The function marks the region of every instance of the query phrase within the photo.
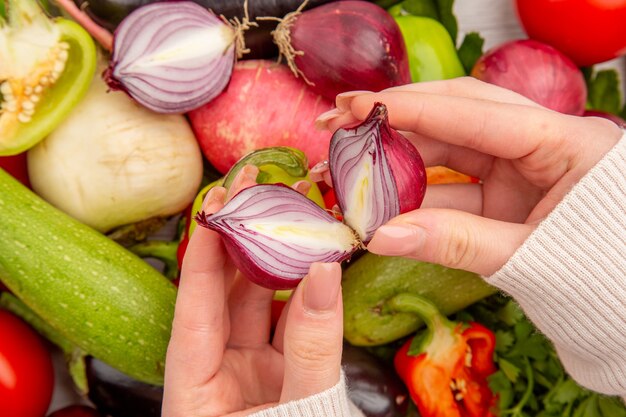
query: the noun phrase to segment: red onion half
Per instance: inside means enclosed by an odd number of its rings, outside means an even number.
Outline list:
[[[506,43],[489,51],[479,59],[472,70],[471,75],[479,79],[514,91],[550,109],[564,113],[575,115],[583,115],[587,96],[587,91],[583,75],[573,62],[562,53],[550,46],[533,40],[518,40]]]
[[[184,113],[199,107],[217,96],[228,84],[235,61],[236,30],[207,9],[189,1],[161,2],[140,7],[123,20],[115,34],[111,63],[104,75],[107,82],[113,90],[121,89],[145,107],[160,113]]]
[[[239,270],[252,281],[262,286],[274,289],[285,289],[294,288],[309,271],[310,265],[315,262],[339,262],[349,257],[359,245],[358,239],[350,228],[340,222],[313,202],[296,191],[288,187],[274,184],[263,184],[244,189],[228,202],[218,213],[208,216],[201,212],[196,219],[199,225],[218,232],[222,236],[227,250]]]
[[[209,216],[201,212],[196,219],[199,225],[216,231],[222,236],[228,251],[240,271],[257,284],[273,289],[293,288],[307,274],[312,263],[340,261],[349,258],[356,249],[371,240],[375,230],[397,215],[420,207],[426,188],[426,172],[420,155],[409,141],[389,126],[386,106],[377,102],[366,120],[354,128],[339,129],[331,139],[329,165],[338,204],[343,211],[344,224],[299,193],[282,185],[258,185],[242,190],[218,212]]]
[[[415,147],[404,137],[389,126],[386,106],[377,102],[364,122],[356,127],[338,129],[331,140],[329,158],[329,165],[337,202],[342,212],[344,221],[357,232],[361,240],[365,243],[369,242],[377,228],[381,226],[397,215],[416,209],[421,205],[426,189],[426,173],[423,161]]]
[[[395,20],[383,9],[375,4],[362,1],[347,0],[329,3],[301,13],[299,11],[286,16],[274,32],[274,38],[281,52],[296,75],[302,75],[317,93],[333,100],[338,93],[354,90],[366,90],[377,91],[394,86],[411,83],[408,58],[402,34]]]

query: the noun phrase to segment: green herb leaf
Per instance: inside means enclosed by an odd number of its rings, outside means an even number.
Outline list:
[[[598,399],[596,395],[592,395],[587,398],[577,407],[572,416],[575,417],[603,417],[600,410],[598,406]]]
[[[428,17],[439,20],[449,33],[455,45],[458,31],[458,25],[457,20],[453,12],[453,8],[454,0],[406,0],[398,5],[392,7],[390,11],[393,15],[411,14],[411,15]]]
[[[476,62],[483,54],[484,39],[476,32],[472,32],[467,34],[466,34],[458,50],[458,55],[463,66],[467,74],[470,74]]]
[[[503,353],[507,351],[512,346],[515,341],[515,338],[510,332],[502,330],[498,330],[495,332],[496,342],[496,346],[495,350],[499,353]]]
[[[454,0],[436,0],[438,10],[439,14],[440,20],[443,25],[448,31],[452,39],[454,44],[456,45],[458,30],[458,25],[456,17],[453,12]]]
[[[493,393],[498,395],[498,405],[499,409],[506,409],[512,404],[515,397],[512,384],[505,374],[500,370],[488,377],[488,384],[490,389]]]
[[[405,13],[416,16],[420,16],[432,18],[439,21],[440,18],[437,6],[435,0],[406,0],[400,4]]]
[[[512,363],[503,358],[499,358],[497,362],[500,370],[501,370],[512,383],[515,383],[521,371],[519,367],[516,366]]]
[[[596,110],[603,111],[615,114],[619,114],[622,106],[622,96],[620,88],[620,82],[618,73],[614,70],[602,70],[592,75],[588,82],[588,104],[591,109]]]
[[[547,402],[552,402],[560,404],[567,404],[572,402],[576,400],[583,393],[583,389],[576,384],[572,379],[568,378],[561,382],[556,385],[546,397],[544,401]]]
[[[603,417],[626,417],[626,408],[619,399],[614,397],[598,396],[598,407]]]
[[[497,317],[508,326],[512,326],[516,323],[525,319],[522,311],[520,307],[514,301],[510,300],[509,302],[496,313]]]

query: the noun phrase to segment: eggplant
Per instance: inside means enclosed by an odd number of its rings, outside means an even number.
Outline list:
[[[343,349],[342,366],[346,376],[349,396],[352,402],[363,412],[366,417],[403,417],[407,415],[410,399],[407,389],[395,372],[393,366],[386,363],[373,354],[362,348],[357,348],[345,342]]]
[[[140,382],[113,368],[98,359],[90,357],[86,360],[87,379],[89,391],[87,395],[99,411],[112,417],[161,417],[161,405],[163,398],[163,387]]]
[[[127,15],[140,6],[166,0],[73,0],[77,5],[85,10],[90,17],[97,23],[110,30],[114,30],[117,26]],[[272,39],[271,32],[277,25],[277,21],[258,21],[258,27],[251,27],[245,34],[246,47],[252,51],[245,55],[244,59],[257,59],[274,57],[278,55],[278,50]],[[297,9],[301,4],[303,0],[249,0],[248,5],[249,16],[251,21],[258,17],[281,17]],[[244,16],[244,0],[191,0],[196,3],[211,10],[218,15],[222,15],[228,19],[237,17],[241,20]],[[309,0],[306,9],[312,8],[336,0]]]

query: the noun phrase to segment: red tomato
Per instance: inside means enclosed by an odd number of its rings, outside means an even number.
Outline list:
[[[588,66],[615,58],[626,53],[626,0],[517,0],[517,9],[521,22],[530,38],[549,44],[567,55],[579,66]]]
[[[54,381],[54,374],[51,356],[37,334],[24,322],[12,314],[4,310],[0,310],[0,416],[7,417],[44,417],[48,408],[52,397]]]
[[[30,188],[29,178],[28,176],[26,152],[11,156],[0,156],[0,167],[6,171],[15,178],[22,182],[26,186]]]

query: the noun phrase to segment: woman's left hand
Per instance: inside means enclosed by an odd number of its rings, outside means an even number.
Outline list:
[[[163,417],[244,416],[268,407],[306,397],[331,388],[339,382],[342,346],[341,268],[337,263],[312,265],[309,275],[300,283],[283,311],[272,340],[270,340],[270,311],[273,291],[255,285],[236,270],[226,252],[219,234],[199,226],[192,235],[183,263],[172,333],[166,360]],[[213,213],[222,207],[226,198],[226,189],[217,186],[209,192],[203,205],[204,212]],[[244,187],[255,181],[256,171],[247,167],[239,178],[238,187]]]

